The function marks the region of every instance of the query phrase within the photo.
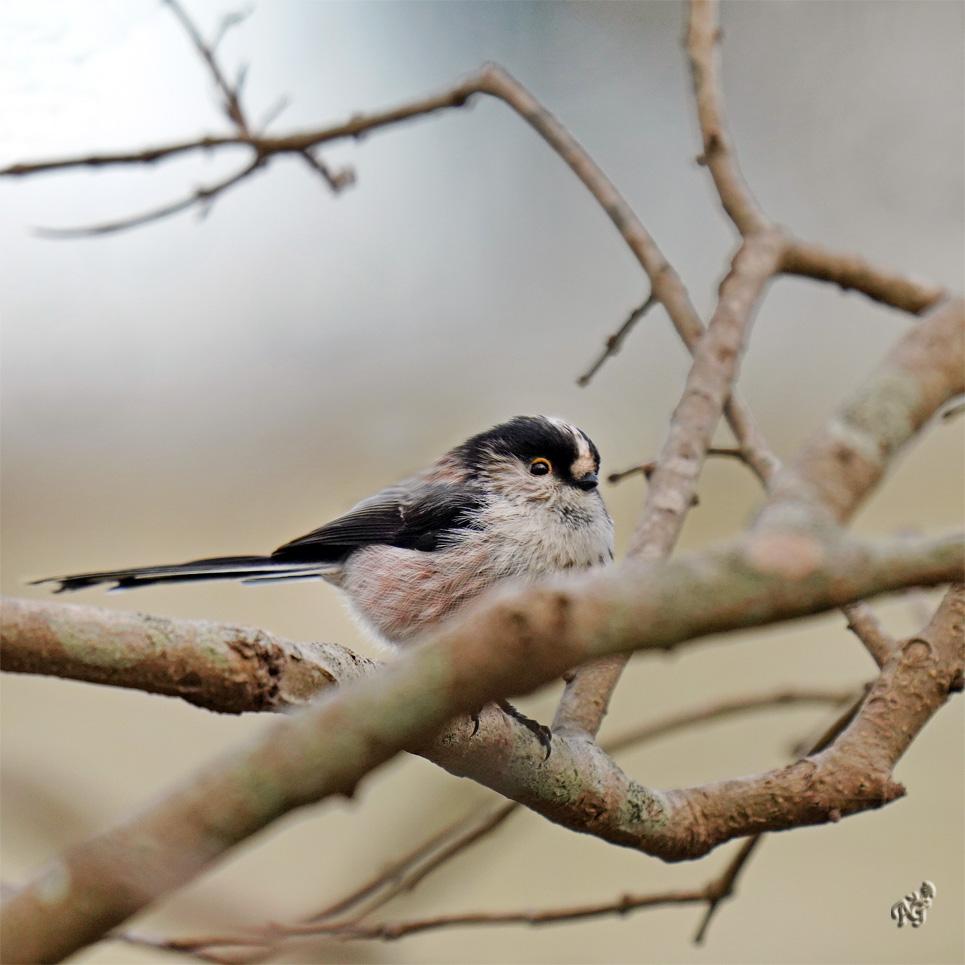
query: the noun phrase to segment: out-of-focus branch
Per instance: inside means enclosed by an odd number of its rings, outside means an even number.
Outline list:
[[[848,627],[863,643],[879,667],[883,667],[893,652],[896,642],[888,633],[872,609],[866,603],[858,602],[841,608],[848,619]]]
[[[580,387],[586,387],[594,376],[610,357],[618,354],[625,340],[637,323],[657,301],[652,292],[643,303],[632,311],[626,320],[617,331],[606,339],[604,351],[585,373],[576,380]]]
[[[770,497],[759,523],[797,518],[804,506],[810,517],[838,524],[848,520],[879,482],[896,454],[947,401],[965,390],[965,301],[952,297],[930,310],[892,349],[878,369],[772,481]]]
[[[662,303],[689,350],[693,352],[704,328],[682,282],[625,199],[564,126],[517,81],[499,66],[492,64],[441,93],[409,102],[397,108],[367,115],[357,114],[346,122],[318,130],[279,137],[245,135],[213,136],[136,151],[14,164],[0,171],[0,176],[25,176],[71,168],[153,163],[186,153],[203,152],[234,146],[250,149],[255,156],[246,168],[222,182],[155,211],[91,228],[44,230],[59,237],[95,234],[131,227],[207,202],[280,154],[296,154],[317,168],[323,164],[311,151],[323,144],[350,138],[442,110],[463,107],[477,94],[485,94],[503,101],[533,127],[561,157],[600,204],[649,277],[654,297]],[[774,463],[746,406],[737,396],[728,401],[727,416],[750,465],[759,473]],[[354,179],[350,172],[326,175],[334,187],[343,187]]]
[[[198,207],[202,214],[206,214],[216,199],[228,189],[246,179],[264,166],[267,159],[257,154],[253,161],[243,169],[217,183],[198,188],[186,198],[151,210],[117,220],[73,228],[48,228],[42,227],[34,229],[34,233],[41,237],[63,239],[89,237],[113,233],[157,221],[193,207]]]
[[[916,315],[933,306],[948,294],[943,289],[931,283],[909,277],[893,270],[874,265],[855,255],[831,251],[822,246],[791,237],[784,251],[781,268],[782,273],[807,277],[837,285],[843,289],[859,291],[873,300]]]
[[[221,96],[222,106],[228,120],[234,124],[242,135],[250,135],[249,126],[240,101],[240,90],[244,73],[240,75],[238,81],[233,85],[227,81],[215,57],[215,48],[229,28],[238,25],[246,14],[233,14],[224,18],[215,40],[211,45],[206,44],[197,28],[186,12],[176,0],[161,0],[170,8],[185,30],[208,67]]]
[[[716,4],[711,0],[691,0],[689,7],[687,46],[693,77],[698,118],[703,144],[703,152],[698,161],[708,167],[725,211],[744,238],[770,228],[771,224],[744,179],[724,120],[723,95],[719,77],[718,43],[720,38]]]

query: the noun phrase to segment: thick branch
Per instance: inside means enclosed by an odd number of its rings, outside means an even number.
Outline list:
[[[837,523],[848,520],[881,479],[899,451],[948,400],[965,391],[965,301],[954,297],[934,308],[895,345],[876,372],[858,389],[851,399],[799,453],[793,463],[779,473],[772,484],[772,496],[763,515],[769,519],[796,517],[803,505],[811,518],[824,518]]]
[[[171,619],[83,606],[3,598],[0,602],[0,653],[4,672],[42,674],[114,686],[135,688],[183,699],[197,706],[223,713],[288,710],[303,705],[334,684],[345,684],[374,669],[377,664],[337,644],[294,643],[262,630],[208,622]]]
[[[578,663],[632,647],[668,647],[708,634],[800,616],[904,586],[943,583],[961,573],[965,560],[961,542],[908,539],[870,548],[845,545],[826,547],[805,536],[812,568],[792,582],[782,567],[756,557],[752,541],[692,559],[584,576],[569,589],[540,587],[505,592],[470,609],[435,639],[414,648],[396,662],[293,717],[283,718],[251,745],[207,767],[179,789],[121,825],[66,852],[4,904],[2,916],[3,958],[10,963],[55,961],[94,940],[161,895],[189,881],[236,844],[288,811],[334,794],[351,795],[363,776],[405,747],[427,740],[450,718],[508,693],[526,692]],[[888,802],[896,792],[886,774],[860,772],[860,788],[830,768],[848,761],[803,762],[773,773],[663,794],[635,785],[589,742],[572,746],[557,738],[545,768],[539,767],[540,751],[479,762],[495,783],[515,785],[537,799],[525,802],[552,819],[671,860],[695,857],[737,835],[824,821]],[[890,702],[880,713],[883,746],[903,750],[909,737],[896,718],[887,729]],[[918,669],[943,681],[948,674],[931,652],[917,660]],[[930,716],[941,703],[936,689],[917,714]]]
[[[647,496],[627,551],[630,559],[659,559],[669,556],[677,541],[696,494],[699,476],[726,402],[732,394],[753,310],[767,282],[779,266],[783,238],[778,231],[761,232],[748,239],[734,258],[732,269],[721,285],[717,308],[697,347],[681,400],[673,414],[666,440],[650,476]],[[576,672],[568,683],[554,721],[554,729],[595,737],[606,712],[608,701],[628,658],[622,655]]]
[[[336,921],[343,926],[356,925],[401,893],[410,891],[425,878],[453,857],[501,825],[520,805],[511,801],[472,814],[429,838],[357,890],[292,926],[272,924],[233,933],[173,939],[131,931],[115,933],[110,937],[137,945],[181,952],[206,960],[219,960],[216,949],[246,949],[245,961],[263,961],[278,951],[288,938],[305,933],[312,923]],[[696,707],[642,725],[602,744],[609,754],[687,728],[732,715],[758,710],[812,703],[835,705],[855,700],[853,691],[834,692],[793,688],[743,696]],[[760,839],[755,836],[739,849],[735,857],[718,877],[704,886],[709,913],[733,893],[735,880],[749,853],[750,847]],[[631,910],[613,906],[617,913]],[[701,934],[709,921],[705,918]]]

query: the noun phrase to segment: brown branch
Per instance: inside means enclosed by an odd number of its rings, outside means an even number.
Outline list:
[[[628,550],[631,558],[658,558],[669,554],[675,544],[696,491],[697,481],[721,412],[735,382],[751,315],[764,288],[779,262],[783,237],[777,232],[760,232],[747,240],[734,258],[732,269],[722,283],[717,308],[699,345],[679,403],[673,415],[667,437],[649,481],[648,495]]]
[[[608,753],[617,754],[629,748],[679,731],[686,728],[755,710],[772,709],[783,706],[797,706],[803,704],[831,705],[835,706],[853,701],[855,697],[854,689],[839,691],[799,688],[795,687],[719,700],[691,709],[670,714],[663,718],[632,727],[619,735],[603,741],[602,746]]]
[[[911,330],[838,419],[812,441],[776,490],[754,530],[738,544],[685,559],[585,576],[576,590],[539,588],[505,593],[496,603],[475,607],[446,631],[391,666],[267,734],[254,746],[224,760],[126,825],[64,854],[53,870],[26,885],[6,903],[3,921],[9,947],[29,960],[67,952],[99,936],[152,899],[195,876],[222,852],[288,810],[334,793],[350,793],[361,776],[404,746],[426,739],[452,715],[504,695],[528,690],[573,666],[629,648],[667,647],[705,635],[811,613],[907,585],[932,585],[960,577],[965,562],[960,541],[898,540],[872,548],[845,543],[830,527],[872,489],[899,448],[949,398],[962,390],[961,304],[939,306]],[[670,860],[695,857],[736,836],[830,820],[889,802],[903,791],[890,778],[890,766],[962,677],[961,661],[944,649],[904,648],[886,665],[879,690],[828,753],[775,772],[662,794],[632,783],[588,742],[555,740],[553,755],[541,768],[536,741],[487,757],[472,776],[554,820]],[[842,421],[850,447],[877,453],[873,472],[842,473]],[[48,874],[70,883],[51,901]],[[829,473],[830,489],[813,484],[820,466]],[[144,840],[158,842],[150,860],[142,860]],[[872,762],[860,749],[865,739],[876,747]],[[257,774],[258,798],[253,802],[248,783]]]
[[[223,110],[228,118],[237,128],[240,134],[248,136],[250,132],[246,118],[240,102],[240,81],[233,86],[229,84],[220,68],[214,55],[214,49],[229,27],[241,22],[242,16],[235,14],[224,18],[215,42],[210,46],[205,43],[194,23],[176,0],[162,0],[172,11],[188,34],[197,50],[209,69],[221,96]]]
[[[203,215],[208,211],[216,198],[230,188],[247,178],[265,165],[265,158],[259,155],[254,160],[240,171],[217,183],[196,189],[192,195],[179,201],[119,220],[92,225],[70,228],[55,228],[39,227],[34,229],[34,233],[41,237],[60,239],[90,237],[109,234],[157,221],[193,207],[198,207]]]
[[[475,628],[455,627],[380,676],[379,688],[363,684],[280,730],[270,755],[264,743],[228,762],[135,822],[139,842],[177,820],[176,860],[144,869],[126,869],[132,881],[147,872],[147,885],[135,895],[108,894],[112,881],[126,882],[123,865],[126,828],[103,843],[69,853],[67,883],[84,882],[86,870],[99,882],[93,914],[30,932],[51,910],[48,887],[28,885],[10,903],[23,917],[4,915],[29,945],[31,933],[62,948],[76,947],[78,936],[99,932],[107,919],[128,913],[171,885],[187,879],[225,848],[286,810],[328,793],[351,791],[359,776],[409,741],[427,737],[457,707],[472,706],[505,689],[527,687],[575,662],[631,645],[666,646],[738,624],[727,620],[763,621],[808,612],[911,581],[936,582],[961,572],[960,548],[914,540],[871,550],[841,543],[834,533],[810,527],[819,510],[845,518],[853,502],[875,485],[881,472],[864,473],[842,501],[835,493],[809,490],[808,470],[829,452],[826,440],[822,440],[785,478],[778,514],[772,506],[743,545],[688,561],[587,580],[579,592],[540,590],[506,596],[500,605],[475,613]],[[887,664],[873,714],[860,712],[840,743],[860,724],[872,727],[878,756],[860,793],[842,794],[831,756],[803,774],[797,765],[778,774],[658,795],[610,773],[614,785],[595,799],[604,803],[603,818],[616,822],[607,839],[639,847],[641,830],[655,851],[670,859],[683,856],[681,845],[665,827],[654,829],[652,819],[697,811],[712,819],[688,845],[687,857],[748,829],[788,825],[788,813],[773,814],[774,788],[798,802],[792,821],[836,820],[841,814],[884,803],[900,791],[888,777],[892,757],[903,750],[893,714],[908,707],[890,700],[889,688],[909,675],[906,659],[922,664],[919,648],[910,648]],[[894,393],[873,400],[873,412],[914,412],[905,426],[859,424],[863,440],[885,440],[880,465],[921,425],[916,419],[947,386],[947,371],[915,371],[915,359],[899,359],[895,369],[907,388],[931,378],[921,400]],[[960,662],[945,646],[924,654],[931,688],[918,703],[918,727],[938,708],[962,673]],[[555,755],[571,773],[586,774],[577,764],[600,763],[592,748],[577,751],[560,740]],[[520,111],[538,129],[553,130],[554,120],[533,101]],[[683,580],[695,612],[673,613],[670,586],[678,593]],[[533,807],[558,820],[563,814],[558,796],[554,801],[537,800]],[[600,819],[586,823],[587,787],[579,788],[583,828],[600,834]],[[204,837],[192,841],[196,829],[184,820],[185,810],[204,819]],[[749,305],[757,297],[746,276],[733,282]],[[245,791],[249,775],[257,775],[260,794],[255,808]],[[230,803],[219,815],[207,813],[204,806],[211,799]],[[623,826],[629,813],[639,825],[635,839]],[[622,210],[606,208],[621,231]],[[300,761],[312,762],[311,775],[297,769]],[[492,75],[493,95],[505,77]],[[525,786],[529,775],[509,777]],[[490,668],[491,650],[501,658]]]
[[[707,886],[707,909],[694,937],[694,943],[699,945],[703,943],[712,920],[723,901],[733,896],[737,880],[753,852],[764,838],[764,834],[757,834],[744,841],[731,861],[717,879]]]
[[[784,251],[781,268],[782,273],[807,277],[837,285],[842,289],[859,291],[873,300],[919,316],[948,295],[943,289],[933,284],[908,277],[898,272],[874,265],[853,254],[833,252],[819,245],[791,237]]]
[[[361,921],[403,891],[409,891],[444,863],[499,826],[521,805],[507,801],[481,814],[474,814],[433,836],[350,895],[295,925],[269,925],[248,932],[174,939],[127,931],[111,935],[115,940],[187,954],[205,961],[240,961],[214,952],[218,948],[249,949],[243,960],[255,963],[278,951],[282,944],[293,937],[335,931],[331,924],[316,929],[312,924],[338,918],[336,934],[350,927],[374,928]],[[685,728],[747,711],[808,703],[854,703],[854,693],[787,689],[725,700],[677,713],[632,729],[604,743],[604,748],[612,754]],[[754,836],[744,843],[720,875],[701,888],[708,908],[694,941],[701,944],[712,917],[721,903],[733,895],[737,878],[762,835]],[[632,909],[626,909],[622,899],[611,904],[613,912],[622,914],[648,905],[641,901]],[[447,925],[492,923],[466,918],[446,921]],[[342,917],[352,910],[352,918]],[[384,937],[379,934],[360,937]]]
[[[697,499],[696,485],[721,413],[728,412],[746,462],[766,481],[779,467],[776,458],[734,394],[740,358],[753,311],[766,285],[782,264],[784,236],[762,213],[741,174],[723,122],[722,99],[716,67],[716,6],[703,0],[692,0],[687,34],[699,121],[704,140],[705,157],[725,209],[745,238],[721,287],[716,309],[704,335],[692,350],[695,359],[654,470],[649,476],[647,497],[630,541],[629,558],[660,559],[670,555],[682,529],[685,517]],[[569,679],[554,720],[554,729],[593,737],[597,732],[628,657],[616,656],[597,666],[580,669]],[[651,297],[657,293],[655,275],[641,258],[653,286]],[[691,324],[685,319],[686,325],[676,324],[683,336]],[[618,336],[636,320],[633,314]],[[609,356],[606,352],[588,376]]]
[[[794,462],[779,473],[771,483],[771,496],[763,513],[768,521],[795,518],[803,505],[811,518],[839,524],[848,520],[879,482],[897,453],[947,401],[965,390],[965,303],[961,298],[951,298],[930,310],[892,349],[877,370],[796,456]]]
[[[347,138],[359,138],[368,132],[447,109],[464,107],[475,94],[483,93],[500,99],[527,121],[566,163],[603,208],[647,274],[655,297],[662,303],[690,352],[694,351],[704,328],[682,282],[630,206],[590,157],[556,118],[507,72],[496,65],[491,65],[437,95],[429,96],[386,111],[368,115],[356,115],[347,122],[314,131],[280,137],[254,136],[213,136],[137,151],[15,164],[0,170],[0,176],[23,176],[69,168],[154,163],[186,152],[209,151],[236,144],[252,149],[261,163],[279,154],[303,154],[316,146]],[[728,402],[726,416],[749,463],[759,475],[773,470],[778,463],[764,441],[745,404],[736,395]],[[167,213],[183,210],[198,201],[194,196],[166,207]],[[139,216],[119,225],[129,227],[152,218]],[[339,175],[331,176],[341,186]],[[84,234],[86,229],[72,229]]]
[[[606,339],[604,351],[584,374],[577,378],[577,384],[581,387],[587,386],[594,376],[609,358],[618,354],[625,340],[637,323],[657,301],[652,292],[643,303],[632,311],[628,317],[617,331]]]
[[[92,942],[157,897],[189,881],[236,844],[288,811],[334,794],[351,795],[362,777],[402,748],[426,741],[455,713],[484,704],[502,694],[524,692],[563,673],[567,667],[629,647],[667,647],[709,634],[811,613],[900,586],[945,582],[965,566],[962,544],[910,539],[863,550],[851,545],[826,547],[820,567],[794,581],[738,547],[683,560],[583,576],[570,589],[537,587],[500,593],[494,600],[474,606],[433,639],[414,648],[387,667],[261,733],[252,744],[212,764],[164,798],[100,836],[68,850],[6,902],[0,914],[6,961],[51,961]],[[879,697],[869,719],[854,724],[878,750],[868,768],[859,737],[845,754],[803,761],[772,773],[663,793],[632,783],[589,742],[554,739],[552,754],[542,767],[538,742],[479,761],[475,780],[516,787],[513,796],[560,823],[672,860],[695,857],[738,835],[823,822],[889,802],[901,791],[890,779],[889,758],[902,750],[947,697],[950,676],[961,677],[961,666],[951,666],[944,648],[902,650],[894,674],[914,702],[913,728],[904,726],[908,697]],[[908,687],[908,670],[927,681],[926,689]]]
[[[715,883],[717,887],[713,896],[709,899],[707,909],[694,937],[694,944],[702,944],[712,921],[721,904],[726,900],[733,896],[737,880],[752,855],[765,835],[757,834],[747,839]],[[852,692],[839,694],[837,704],[848,704],[847,710],[838,716],[832,725],[824,731],[818,739],[810,742],[801,752],[805,756],[815,754],[826,749],[852,722],[870,688],[865,688],[863,693],[856,695]]]
[[[393,864],[381,874],[351,895],[307,917],[306,922],[329,920],[357,908],[366,898],[375,897],[354,914],[357,920],[385,905],[400,893],[412,890],[434,871],[503,824],[508,817],[522,806],[515,802],[505,801],[479,814],[474,814],[457,822],[433,837]]]
[[[883,667],[893,652],[897,642],[887,632],[878,618],[868,605],[860,601],[841,608],[848,619],[848,629],[852,631],[865,646],[879,667]]]
[[[567,129],[514,78],[497,65],[491,65],[480,74],[478,89],[504,101],[535,129],[567,164],[604,210],[648,276],[652,295],[663,305],[675,328],[689,350],[693,355],[704,332],[703,324],[681,280],[637,215],[615,186]],[[776,468],[777,462],[758,429],[746,405],[735,391],[728,400],[725,414],[749,463],[757,473],[766,473]]]
[[[607,483],[615,484],[635,475],[643,475],[648,481],[658,463],[654,460],[645,463],[612,473],[607,476]],[[709,457],[723,456],[736,459],[746,464],[745,454],[739,449],[731,447],[709,447],[706,454]]]
[[[176,697],[200,707],[222,713],[289,710],[307,704],[322,691],[340,683],[344,685],[376,668],[376,663],[337,644],[291,642],[263,630],[199,621],[178,620],[77,605],[2,598],[0,602],[0,653],[4,672],[39,674],[146,691]]]
[[[637,896],[628,894],[613,902],[551,909],[527,911],[459,914],[398,922],[385,922],[369,926],[362,924],[322,924],[315,926],[293,927],[291,934],[330,934],[349,939],[375,939],[394,940],[418,932],[456,926],[511,924],[547,924],[628,913],[640,908],[672,904],[695,903],[707,900],[707,892],[703,888]]]
[[[703,144],[703,153],[697,160],[708,167],[725,211],[744,237],[770,229],[772,225],[744,180],[724,119],[723,96],[719,76],[718,47],[720,31],[717,19],[717,5],[711,0],[690,0],[686,46],[691,62],[698,118]]]
[[[306,926],[316,922],[338,920],[342,926],[358,924],[367,916],[387,904],[400,893],[412,890],[431,873],[502,824],[521,804],[509,801],[462,819],[432,836],[352,893],[306,918],[297,925],[270,925],[243,932],[175,939],[128,931],[113,934],[111,938],[133,944],[185,953],[206,960],[223,961],[213,953],[215,948],[244,948],[258,951],[246,956],[245,961],[262,961],[291,936],[308,933]],[[788,688],[719,701],[676,713],[631,729],[602,743],[607,753],[615,753],[693,726],[742,713],[805,704],[838,704],[854,700],[854,691],[841,692]],[[733,861],[719,877],[704,886],[709,905],[714,905],[730,895],[739,870]],[[747,850],[745,845],[740,850],[738,857]],[[343,917],[351,911],[351,919]]]
[[[301,153],[307,164],[323,177],[332,191],[336,193],[355,183],[355,171],[349,167],[345,168],[338,172],[334,172],[319,158],[318,158],[307,149]]]

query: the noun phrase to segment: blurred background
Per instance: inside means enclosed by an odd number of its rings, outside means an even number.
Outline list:
[[[110,237],[68,241],[39,238],[32,229],[109,221],[177,199],[233,170],[247,155],[193,156],[154,167],[70,172],[2,182],[2,592],[46,600],[27,580],[52,574],[271,550],[420,467],[465,437],[517,413],[552,413],[578,423],[600,446],[608,472],[646,461],[658,451],[690,361],[663,313],[656,309],[586,390],[574,383],[648,288],[645,278],[609,221],[559,159],[503,104],[483,101],[324,150],[329,165],[355,167],[359,183],[336,198],[304,164],[283,160],[217,201],[204,221],[189,214]],[[254,120],[290,96],[272,131],[316,128],[439,90],[491,59],[505,65],[568,126],[620,188],[676,267],[706,318],[735,242],[703,169],[682,40],[685,8],[676,3],[260,2],[219,51],[230,72],[249,64],[244,100]],[[804,237],[960,289],[963,263],[963,6],[916,2],[724,4],[724,82],[730,121],[747,177],[768,212]],[[290,953],[287,962],[946,962],[963,960],[963,701],[957,698],[931,722],[896,769],[909,796],[880,811],[767,839],[699,949],[690,942],[703,910],[684,906],[556,927],[501,927],[427,933],[395,943],[317,946]],[[1,163],[137,148],[227,131],[205,68],[172,13],[153,0],[8,0],[0,8]],[[170,699],[56,680],[3,677],[3,879],[16,882],[67,844],[103,828],[272,721],[214,716]],[[304,915],[355,888],[420,838],[494,795],[408,756],[370,777],[356,801],[330,803],[292,815],[138,923],[144,930],[195,933]],[[758,315],[740,386],[778,454],[788,458],[911,324],[906,316],[814,282],[778,280]],[[670,866],[522,814],[387,910],[386,917],[573,905],[705,883],[729,862],[735,843],[699,862]],[[837,614],[632,661],[603,732],[721,697],[792,685],[838,689],[867,681],[875,668]],[[77,603],[258,625],[294,639],[332,639],[377,656],[329,587],[302,584],[265,588],[217,585],[77,595]],[[665,739],[620,757],[629,774],[657,788],[699,783],[781,765],[797,740],[828,723],[826,711],[795,708],[748,716]],[[854,522],[860,533],[941,532],[962,520],[962,419],[933,426]],[[759,488],[738,463],[709,463],[681,547],[693,551],[736,532],[759,505]],[[896,930],[889,909],[927,877],[938,891],[924,928]],[[644,493],[639,476],[604,491],[624,547]],[[937,598],[917,594],[876,607],[895,634],[914,632]],[[164,954],[106,944],[77,957],[91,963],[161,962]],[[188,0],[187,9],[209,37],[231,3]],[[550,687],[519,704],[548,721],[559,689]]]

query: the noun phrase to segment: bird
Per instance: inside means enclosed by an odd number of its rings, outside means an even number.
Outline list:
[[[106,584],[120,590],[155,584],[231,579],[260,584],[284,580],[320,579],[341,589],[356,618],[379,642],[400,648],[433,630],[489,588],[511,582],[530,582],[556,574],[607,565],[613,560],[613,525],[599,491],[600,453],[585,432],[560,418],[538,415],[516,417],[470,437],[419,472],[362,500],[345,514],[263,556],[230,556],[199,559],[180,564],[136,567],[43,578],[33,584],[55,583],[57,593]],[[498,705],[533,730],[549,751],[549,732],[504,701]]]

